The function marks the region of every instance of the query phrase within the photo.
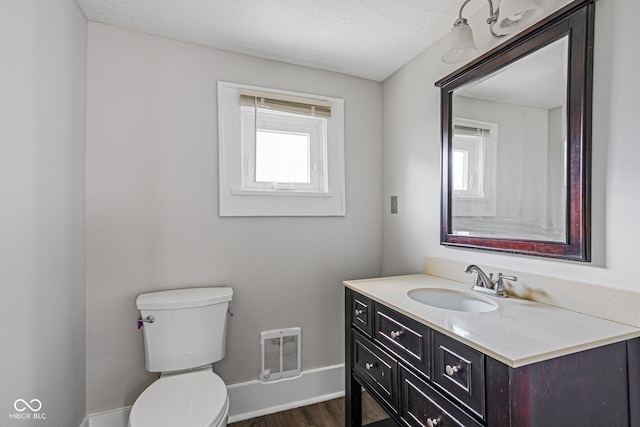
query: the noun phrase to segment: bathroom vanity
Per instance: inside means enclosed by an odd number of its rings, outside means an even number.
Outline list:
[[[361,387],[367,390],[399,426],[511,426],[515,427],[542,426],[640,426],[640,329],[619,323],[523,299],[477,296],[464,284],[428,275],[413,275],[345,282],[346,426],[361,426]],[[417,290],[455,293],[493,305],[492,310],[481,312],[438,308],[413,299],[408,295]]]

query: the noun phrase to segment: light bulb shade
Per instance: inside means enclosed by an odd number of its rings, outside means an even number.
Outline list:
[[[498,12],[497,22],[494,25],[493,30],[496,35],[505,35],[517,32],[525,28],[534,22],[541,15],[544,10],[533,0],[501,0]]]
[[[447,51],[441,58],[442,62],[447,63],[456,63],[465,61],[475,56],[478,50],[473,40],[473,34],[471,29],[465,19],[464,22],[456,21],[453,28],[449,34],[447,39],[448,47]]]

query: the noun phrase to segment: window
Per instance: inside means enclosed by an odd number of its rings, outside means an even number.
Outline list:
[[[497,136],[498,128],[497,124],[459,118],[454,118],[452,142],[452,167],[451,180],[453,200],[453,216],[482,216],[487,217],[496,215],[496,204],[495,189],[496,185],[495,174]]]
[[[306,116],[245,106],[241,110],[242,118],[243,174],[242,189],[246,190],[289,191],[326,192],[326,126],[327,118]]]
[[[280,183],[288,182],[292,190],[297,185],[311,184],[311,175],[312,163],[314,171],[317,163],[310,160],[310,146],[311,134],[274,130],[266,125],[265,128],[256,130],[255,155],[255,177],[252,181],[257,184],[271,183],[275,187]]]
[[[472,128],[456,125],[453,129],[453,149],[452,158],[453,162],[452,167],[453,193],[455,197],[467,197],[484,198],[485,168],[485,143],[486,139],[489,135],[489,130],[485,128]]]
[[[344,176],[343,103],[341,99],[275,90],[223,82],[218,82],[220,194],[220,216],[332,216],[345,214]]]

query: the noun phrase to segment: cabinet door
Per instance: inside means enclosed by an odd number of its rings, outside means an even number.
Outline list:
[[[426,382],[419,378],[403,366],[399,366],[401,403],[400,408],[400,416],[406,425],[413,427],[449,427],[453,426],[460,427],[482,427],[480,423],[460,409]]]
[[[442,334],[434,332],[433,336],[434,348],[434,368],[433,381],[478,415],[484,420],[485,414],[485,359],[483,354]]]
[[[393,411],[397,412],[398,397],[397,388],[397,360],[385,352],[362,335],[354,331],[353,369],[360,379],[367,385],[369,390],[376,394],[382,399],[388,403]]]

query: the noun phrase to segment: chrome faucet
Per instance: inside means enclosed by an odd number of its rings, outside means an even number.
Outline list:
[[[464,271],[465,273],[470,274],[476,271],[477,275],[474,284],[474,288],[479,287],[489,289],[493,289],[494,285],[492,279],[493,275],[491,272],[488,277],[479,266],[471,264],[466,267]]]
[[[501,273],[498,274],[498,279],[495,283],[492,279],[494,273],[491,273],[487,276],[482,270],[481,268],[476,265],[471,264],[465,268],[464,272],[471,275],[473,272],[477,273],[472,290],[499,297],[507,297],[508,295],[504,287],[504,280],[518,281],[516,276],[505,276]]]

